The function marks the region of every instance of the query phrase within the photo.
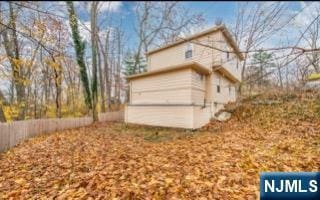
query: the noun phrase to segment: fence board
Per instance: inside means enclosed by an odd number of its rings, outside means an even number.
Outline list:
[[[37,119],[21,121],[15,121],[11,123],[0,123],[0,152],[7,150],[7,149],[16,145],[20,142],[28,138],[48,133],[67,129],[80,127],[90,125],[93,121],[91,117],[84,117],[80,118],[70,118],[60,119],[56,118],[50,119]],[[99,117],[99,121],[103,122],[110,121],[123,121],[124,117],[124,113],[121,111],[116,112],[100,113],[98,117]]]

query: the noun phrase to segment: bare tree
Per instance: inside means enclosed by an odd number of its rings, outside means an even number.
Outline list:
[[[123,52],[122,53],[123,47],[122,49],[123,44],[122,43],[123,33],[120,29],[120,27],[116,29],[117,39],[117,59],[116,63],[115,78],[115,94],[116,104],[119,106],[121,102],[120,100],[121,88],[121,74],[122,58],[121,56]]]
[[[91,86],[92,94],[92,101],[93,119],[94,121],[98,121],[97,104],[98,100],[97,83],[98,85],[97,68],[97,64],[98,44],[97,46],[98,37],[97,18],[97,14],[98,2],[94,1],[91,4],[90,20],[91,22],[91,42],[92,62],[92,88]]]
[[[138,36],[138,46],[135,55],[135,67],[137,67],[140,59],[142,55],[148,51],[150,47],[154,46],[158,46],[160,44],[166,44],[174,41],[182,32],[190,29],[190,28],[200,24],[203,20],[201,15],[196,15],[187,10],[183,7],[177,2],[139,2],[135,8],[137,18],[136,19],[135,30]]]
[[[18,119],[22,121],[25,117],[26,108],[25,105],[26,101],[25,96],[25,80],[24,76],[25,74],[24,69],[21,63],[19,62],[20,58],[20,51],[17,33],[16,22],[17,24],[17,16],[18,14],[16,9],[14,9],[14,6],[12,2],[9,2],[9,22],[7,26],[8,27],[3,27],[3,23],[0,28],[6,53],[11,65],[12,71],[13,82],[15,86],[17,97],[17,101],[20,109],[19,110],[19,114]]]
[[[286,10],[287,5],[280,2],[268,3],[264,3],[260,2],[256,3],[240,2],[242,3],[238,3],[238,7],[235,26],[233,28],[233,33],[238,46],[244,51],[247,52],[258,47],[265,41],[270,38],[273,34],[280,30],[283,26],[282,22],[284,14]],[[242,79],[244,79],[249,53],[245,53],[244,58],[242,65],[242,74],[241,72]],[[238,91],[241,93],[241,84]]]
[[[111,104],[111,91],[110,72],[110,68],[109,61],[110,63],[109,54],[109,42],[110,30],[107,30],[105,35],[103,39],[103,37],[98,35],[98,41],[100,53],[102,54],[103,60],[103,71],[102,68],[100,74],[102,74],[103,72],[104,76],[100,78],[100,84],[104,86],[100,86],[102,92],[102,89],[106,94],[106,100],[108,109],[110,110]],[[102,99],[105,99],[103,96]],[[105,78],[104,79],[104,80],[101,79]]]
[[[320,19],[318,18],[317,18],[307,31],[305,35],[303,35],[304,40],[306,41],[309,48],[313,49],[317,49],[319,48],[320,38]],[[315,72],[319,73],[320,71],[320,51],[311,51],[310,53],[306,54],[306,58],[307,58],[310,64],[313,68]],[[320,6],[316,7],[315,6],[316,12],[314,17],[316,17],[320,15]]]

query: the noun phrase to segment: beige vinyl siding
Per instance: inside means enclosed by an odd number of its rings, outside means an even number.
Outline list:
[[[213,62],[218,62],[219,54],[217,50],[197,44],[196,43],[206,44],[210,45],[211,44],[218,44],[220,32],[215,32],[210,34],[200,37],[194,40],[194,43],[191,42],[193,49],[192,58],[185,59],[185,52],[188,42],[182,43],[164,50],[155,53],[148,56],[148,71],[154,70],[162,68],[179,64],[190,61],[194,61],[199,63],[211,69]]]
[[[148,58],[148,71],[155,70],[163,68],[180,64],[184,62],[185,62],[184,55],[184,49],[185,45],[183,44],[179,45],[177,45],[162,51],[160,51],[154,54],[149,55]]]
[[[228,79],[219,73],[215,72],[211,75],[213,76],[212,80],[213,96],[213,102],[215,102],[219,104],[225,104],[229,102],[235,102],[236,100],[236,91],[235,84],[233,83]],[[218,93],[217,89],[217,85],[220,85],[220,93]],[[231,90],[230,91],[229,93],[229,86]]]
[[[225,37],[219,30],[218,32],[214,32],[198,38],[190,42],[185,42],[152,54],[148,56],[148,71],[160,69],[166,67],[180,64],[185,62],[192,61],[198,62],[202,65],[211,69],[212,66],[222,65],[226,69],[235,77],[239,80],[241,80],[241,70],[242,64],[238,57],[235,53],[229,53],[229,59],[227,59],[227,53],[208,47],[203,45],[214,46],[223,50],[229,51],[233,51],[232,47],[230,46]],[[193,52],[192,58],[185,59],[185,51],[188,43],[192,45]],[[238,68],[236,67],[238,62]]]
[[[205,106],[207,107],[194,107],[194,126],[193,124],[194,129],[199,128],[200,128],[205,125],[209,123],[212,115],[211,108],[210,106]]]
[[[229,60],[227,57],[227,53],[225,52],[220,52],[220,64],[227,70],[235,77],[239,80],[241,80],[241,74],[242,64],[235,53],[229,53]],[[220,37],[220,49],[232,52],[233,50],[226,40],[226,39],[221,32]],[[238,63],[238,68],[237,66]]]
[[[230,80],[232,76],[224,70],[220,70],[225,69],[240,81],[241,79],[241,63],[237,69],[238,57],[232,53],[229,54],[229,59],[227,59],[227,53],[216,50],[212,48],[197,44],[198,43],[216,47],[222,49],[233,51],[220,30],[197,38],[190,43],[187,42],[175,45],[153,53],[149,55],[147,59],[149,72],[160,70],[160,72],[136,77],[130,80],[130,103],[125,110],[125,121],[128,123],[143,124],[156,126],[188,128],[193,129],[199,128],[208,123],[215,113],[222,109],[226,103],[236,101],[236,84]],[[191,61],[196,62],[211,70],[213,66],[223,66],[219,71],[214,71],[208,75],[202,75],[190,68],[186,69],[170,70],[163,72],[161,70],[171,66],[182,65]],[[188,44],[192,44],[192,58],[185,59],[185,52]],[[217,92],[217,85],[220,85],[220,93]],[[222,74],[228,75],[229,79]]]
[[[204,75],[202,75],[194,71],[192,71],[192,78],[191,82],[192,88],[192,95],[191,93],[192,102],[197,105],[201,105],[204,103],[205,95],[205,90],[206,76]]]
[[[176,103],[185,104],[192,104],[191,93],[191,85],[192,69],[183,69],[185,70],[174,71],[166,73],[145,77],[139,79],[135,79],[131,81],[131,104],[178,104]]]
[[[127,123],[142,124],[155,126],[170,127],[187,128],[191,129],[194,128],[193,119],[194,114],[193,113],[193,106],[127,106],[125,110],[125,122]]]
[[[212,48],[204,46],[206,45],[211,46],[215,46],[219,45],[219,42],[220,32],[215,32],[198,38],[194,40],[193,46],[194,53],[193,51],[194,56],[193,56],[192,60],[197,62],[211,69],[212,66],[219,61],[220,55],[219,57],[220,52]]]
[[[125,122],[128,123],[148,125],[166,127],[174,127],[191,129],[195,129],[200,128],[210,122],[211,114],[211,110],[210,105],[204,108],[200,106],[126,106],[125,111]]]
[[[134,92],[132,95],[132,104],[175,104],[180,103],[187,104],[191,104],[190,97],[190,89],[173,89],[175,90],[156,91],[152,91]]]

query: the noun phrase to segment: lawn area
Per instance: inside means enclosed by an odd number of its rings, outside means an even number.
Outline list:
[[[296,96],[288,95],[284,98],[276,97],[280,102],[276,104],[253,104],[254,99],[245,102],[233,113],[233,117],[228,122],[213,122],[200,130],[192,131],[177,129],[147,127],[120,123],[99,123],[86,127],[58,132],[30,139],[4,153],[0,154],[0,199],[10,198],[15,199],[19,198],[32,199],[51,198],[64,199],[68,197],[80,199],[201,199],[256,199],[259,195],[259,172],[268,171],[318,171],[320,164],[320,139],[319,96],[310,94]]]

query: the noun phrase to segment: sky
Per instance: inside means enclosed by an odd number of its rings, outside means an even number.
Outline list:
[[[100,19],[99,24],[103,28],[102,33],[111,27],[116,26],[121,20],[122,28],[125,33],[125,45],[130,49],[134,49],[137,44],[137,38],[135,30],[134,32],[134,27],[136,16],[135,17],[134,7],[138,2],[122,1],[112,2],[101,2],[99,18]],[[289,25],[292,28],[286,28],[286,32],[281,32],[276,34],[263,44],[264,48],[279,46],[279,41],[282,39],[286,39],[290,41],[292,46],[299,37],[301,33],[308,25],[314,17],[315,9],[320,7],[320,2],[311,2],[296,1],[292,2],[282,2],[288,5],[288,11],[287,13],[289,18],[295,16],[293,22],[294,26]],[[202,14],[205,21],[205,27],[213,27],[216,19],[222,19],[225,25],[230,28],[235,22],[237,7],[238,2],[222,1],[218,2],[200,1],[189,1],[180,3],[192,12]],[[90,39],[90,34],[86,29],[90,28],[89,11],[88,13],[89,4],[75,2],[76,11],[79,17],[81,35],[89,41]],[[61,1],[62,2],[38,2],[42,11],[53,13],[58,16],[60,16],[69,28],[68,19],[68,14],[65,2]],[[113,20],[113,24],[109,24],[111,16]],[[1,9],[5,9],[6,4],[2,4],[4,7]],[[257,3],[268,3],[266,2],[254,2]]]
[[[100,3],[100,13],[98,19],[100,19],[99,25],[103,26],[102,31],[106,31],[107,27],[111,27],[118,26],[121,20],[121,26],[125,33],[125,39],[129,48],[134,48],[137,42],[136,32],[134,30],[135,20],[136,18],[134,10],[134,6],[140,2],[124,1],[105,1]],[[212,27],[217,19],[221,19],[227,27],[231,28],[235,22],[238,2],[234,1],[192,1],[187,1],[185,2],[181,1],[180,3],[192,13],[202,14],[205,21],[205,27]],[[292,16],[301,11],[306,5],[310,5],[295,18],[294,22],[302,28],[308,23],[311,18],[309,17],[317,5],[320,9],[320,3],[318,2],[309,3],[301,1],[296,1],[292,2],[282,2],[288,6],[288,17]],[[90,37],[90,33],[86,29],[90,28],[90,16],[89,11],[90,3],[79,2],[75,2],[76,11],[79,17],[81,33],[83,37],[87,39]],[[41,9],[45,11],[53,13],[63,17],[68,24],[68,14],[65,2],[61,1],[59,2],[41,2]],[[289,36],[295,39],[294,36],[299,34],[294,32],[297,30],[291,30]],[[275,40],[266,45],[276,44]],[[269,2],[260,2],[255,3],[267,3]],[[289,34],[281,33],[285,36]],[[113,24],[109,23],[113,20]],[[276,36],[279,37],[280,33]]]
[[[137,43],[136,33],[134,30],[136,15],[135,17],[134,6],[140,2],[124,1],[107,1],[103,2],[100,2],[100,14],[98,18],[100,20],[99,24],[102,28],[102,32],[107,30],[107,27],[115,27],[121,22],[121,26],[125,33],[126,46],[133,49]],[[230,28],[235,22],[238,2],[234,1],[187,1],[185,2],[181,1],[180,3],[192,13],[202,14],[205,21],[205,27],[207,28],[212,27],[217,19],[222,19],[225,25]],[[291,2],[282,2],[288,6],[288,17],[290,17],[301,11],[306,5],[310,5],[297,16],[295,18],[294,22],[300,26],[303,30],[310,18],[308,18],[315,8],[316,3],[320,8],[320,3],[318,2],[309,3],[301,1],[295,1]],[[91,34],[86,29],[90,28],[89,9],[91,3],[75,2],[76,11],[79,17],[81,33],[85,39],[89,40]],[[65,20],[68,24],[68,16],[65,2],[42,2],[41,6],[43,10],[63,16],[67,20]],[[281,36],[286,37],[289,35],[294,41],[299,33],[296,27],[289,32],[291,33],[280,33],[274,37],[281,38]],[[269,47],[276,45],[278,41],[275,39],[270,39],[265,45]],[[267,3],[269,2],[255,2],[257,3]],[[113,24],[109,23],[113,20]]]
[[[210,27],[214,26],[215,20],[218,19],[222,19],[226,26],[231,28],[234,23],[236,15],[237,7],[237,2],[226,2],[192,1],[185,2],[181,2],[181,4],[194,13],[201,13],[205,21],[205,27]],[[112,11],[108,13],[112,16],[113,21],[117,21],[119,22],[114,22],[113,26],[121,21],[122,27],[125,32],[125,39],[128,47],[133,48],[137,43],[136,34],[134,30],[135,18],[134,8],[135,2],[104,2],[102,7],[100,16],[104,21],[100,23],[107,25],[108,23],[106,19],[111,19],[107,17],[108,9]],[[304,2],[286,2],[288,5],[288,13],[293,16],[303,8],[307,4]],[[88,12],[83,8],[84,6],[76,2],[76,6],[78,6],[78,10],[79,17],[83,24],[90,25],[88,16]],[[295,21],[302,26],[307,22],[306,17],[312,8],[312,6],[308,6],[311,8],[305,10],[296,17]],[[272,39],[267,42],[266,46],[271,46],[276,45],[278,41]],[[291,35],[295,40],[294,33],[295,31],[291,31]],[[89,33],[87,33],[87,37],[89,37]],[[279,37],[281,33],[278,34],[277,37]],[[287,36],[285,33],[284,35],[286,38]]]
[[[320,9],[320,2],[311,2],[296,1],[292,2],[283,2],[287,7],[287,12],[285,12],[288,21],[292,18],[289,24],[280,31],[273,35],[258,48],[268,48],[288,46],[295,46],[301,34],[311,22],[314,18],[316,9]],[[205,21],[205,29],[214,26],[216,20],[221,19],[226,26],[230,29],[235,25],[238,2],[227,2],[219,1],[221,2],[196,1],[192,2],[188,1],[189,2],[179,2],[185,7],[193,13],[198,13],[202,14]],[[111,5],[112,8],[110,13],[113,19],[121,19],[121,23],[125,34],[126,47],[133,50],[137,45],[137,38],[135,30],[134,32],[135,19],[136,17],[134,11],[135,2],[112,2]],[[79,18],[85,25],[89,21],[88,14],[79,9]],[[275,57],[279,57],[290,52],[291,49],[274,52]],[[104,6],[105,9],[101,11],[101,18],[106,20],[104,12],[108,12],[108,6]],[[308,43],[304,40],[300,40],[298,46],[304,47]],[[267,4],[271,2],[255,2],[258,3],[263,3]],[[89,40],[90,34],[88,31],[87,37]],[[106,3],[104,4],[110,5],[110,3]],[[115,24],[120,22],[118,20]],[[108,23],[104,21],[103,23]]]
[[[105,34],[107,29],[111,29],[118,26],[121,23],[122,30],[124,31],[124,36],[125,46],[129,49],[134,50],[137,44],[138,38],[134,28],[136,21],[136,17],[134,9],[135,5],[141,2],[123,1],[105,1],[99,3],[100,7],[100,10],[98,18],[101,29],[101,34]],[[301,33],[307,26],[314,17],[312,15],[317,7],[320,9],[320,2],[311,2],[296,1],[292,2],[282,2],[287,5],[288,12],[287,13],[289,18],[295,16],[295,19],[293,20],[294,26],[288,25],[284,32],[280,32],[273,36],[263,44],[264,48],[279,46],[279,42],[288,41],[293,45]],[[234,1],[211,1],[187,1],[185,2],[181,1],[180,3],[191,12],[195,14],[202,14],[204,21],[205,19],[204,27],[207,28],[214,26],[216,20],[221,18],[225,25],[231,29],[235,22],[238,2]],[[87,30],[90,29],[90,2],[74,2],[79,21],[80,30],[82,37],[90,43],[90,32]],[[46,12],[53,13],[63,18],[66,25],[70,30],[68,22],[68,14],[65,2],[61,1],[59,2],[38,2],[42,10]],[[260,2],[262,1],[253,3],[263,3],[267,4],[269,2]],[[111,20],[113,24],[109,24]]]

